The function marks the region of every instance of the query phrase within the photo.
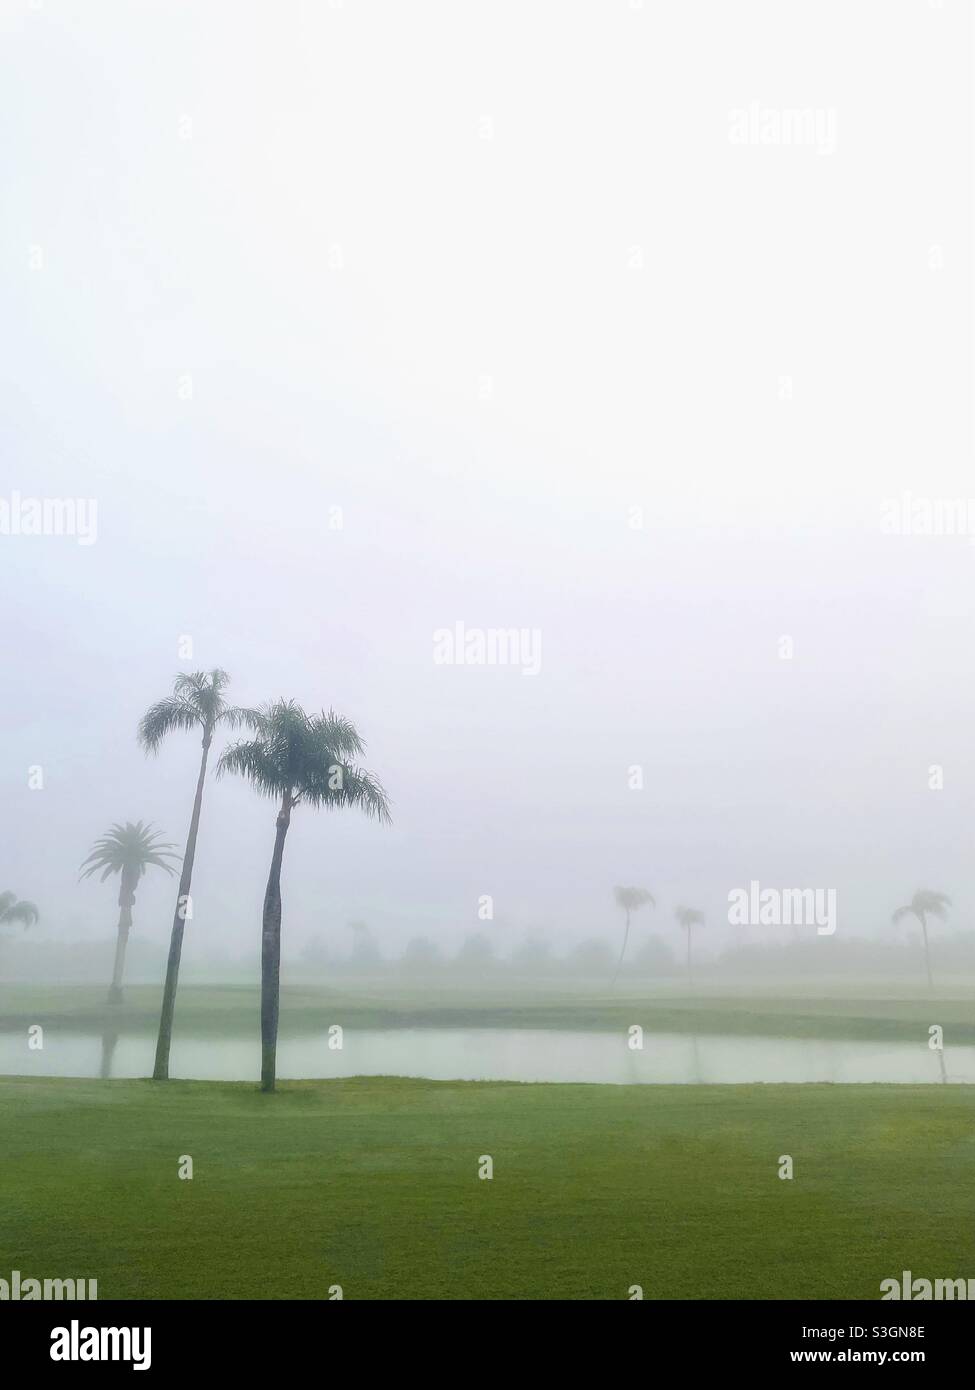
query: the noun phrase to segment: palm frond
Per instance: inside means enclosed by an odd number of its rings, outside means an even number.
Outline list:
[[[15,893],[7,891],[0,895],[0,923],[22,923],[26,929],[39,920],[39,910],[35,904],[28,900],[18,900]]]
[[[101,882],[113,873],[127,871],[141,877],[149,865],[161,867],[169,874],[175,871],[170,861],[181,859],[173,842],[164,842],[150,823],[139,821],[135,823],[114,824],[107,833],[94,843],[88,857],[82,862],[79,877],[85,879],[102,869]]]
[[[629,886],[618,886],[613,889],[616,902],[623,910],[634,911],[648,903],[655,908],[656,904],[654,897],[649,891],[639,887]]]
[[[679,905],[675,910],[675,916],[681,926],[689,930],[691,927],[704,925],[706,920],[703,912],[699,910]]]
[[[920,889],[914,893],[910,903],[899,908],[892,915],[892,923],[899,923],[905,916],[912,915],[921,921],[923,917],[933,917],[943,921],[947,915],[947,909],[951,904],[951,898],[946,894],[931,890]]]
[[[246,724],[249,711],[243,708],[232,706],[223,706],[214,723],[224,725],[234,730]]]
[[[228,673],[221,668],[214,668],[209,671],[199,671],[191,673],[178,673],[174,680],[174,693],[190,700],[202,702],[212,697],[219,699],[230,680]]]
[[[283,778],[282,770],[267,744],[261,738],[252,740],[240,740],[228,745],[217,762],[215,770],[216,777],[221,778],[230,773],[242,776],[249,780],[260,794],[270,797],[281,797],[290,785]]]
[[[912,904],[916,910],[943,920],[947,915],[947,907],[951,905],[951,898],[944,893],[922,889],[915,893]]]
[[[216,765],[219,778],[231,772],[246,777],[261,795],[277,798],[290,794],[292,807],[302,803],[329,808],[353,807],[382,822],[390,821],[389,797],[375,775],[347,761],[364,750],[364,743],[351,721],[330,710],[311,717],[293,700],[281,699],[258,708],[237,711],[241,722],[246,723],[255,737],[234,742],[226,749]]]
[[[365,752],[365,744],[351,721],[330,709],[311,719],[311,723],[317,737],[339,758],[350,757],[361,757]]]
[[[151,706],[139,724],[139,741],[147,753],[155,753],[166,736],[175,731],[184,731],[199,727],[211,735],[218,723],[226,722],[235,728],[239,722],[239,711],[226,704],[223,693],[230,681],[229,674],[220,667],[207,671],[178,673],[174,679],[173,694]]]
[[[347,807],[359,809],[368,817],[386,824],[391,823],[390,805],[384,788],[372,774],[358,767],[335,762],[312,765],[295,795],[295,804],[302,800],[311,805],[333,809]]]
[[[35,904],[27,900],[22,900],[15,903],[6,909],[0,918],[3,922],[21,922],[27,929],[39,920],[39,910]]]
[[[148,709],[139,724],[138,731],[139,742],[147,754],[155,754],[166,737],[173,732],[191,730],[201,723],[199,711],[191,701],[179,696],[171,696],[157,702]]]

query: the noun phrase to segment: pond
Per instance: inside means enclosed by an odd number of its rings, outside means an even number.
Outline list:
[[[645,1032],[642,1050],[631,1050],[626,1033],[546,1030],[430,1027],[388,1030],[345,1028],[340,1049],[329,1045],[329,1032],[282,1038],[278,1048],[278,1075],[282,1078],[333,1078],[360,1075],[391,1075],[437,1079],[492,1080],[626,1084],[670,1083],[683,1084],[772,1082],[905,1083],[975,1082],[975,1046],[954,1047],[942,1056],[928,1049],[926,1037],[916,1043],[728,1036]],[[48,1030],[41,1050],[30,1050],[25,1034],[0,1034],[0,1074],[138,1077],[151,1075],[155,1039],[145,1034],[122,1034],[114,1039]],[[196,1079],[255,1080],[260,1074],[259,1038],[176,1037],[172,1049],[171,1076]]]

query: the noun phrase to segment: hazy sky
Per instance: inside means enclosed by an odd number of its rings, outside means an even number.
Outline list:
[[[0,535],[4,631],[1,884],[37,901],[49,932],[105,934],[115,923],[113,891],[75,879],[88,845],[113,819],[150,818],[183,845],[200,747],[184,736],[148,762],[134,743],[137,718],[181,670],[224,665],[242,704],[285,695],[353,717],[393,801],[394,827],[298,808],[284,867],[283,950],[362,918],[391,950],[421,932],[448,943],[477,928],[477,896],[493,894],[499,947],[544,928],[553,943],[618,929],[613,884],[642,883],[657,894],[656,926],[674,939],[673,904],[699,904],[725,941],[727,891],[745,883],[836,888],[841,933],[878,930],[919,885],[951,893],[957,926],[973,924],[974,535],[887,535],[886,500],[972,498],[971,8],[959,2],[629,4],[627,0],[288,3],[0,0],[2,498],[94,498],[98,537]],[[185,958],[208,942],[255,951],[276,811],[239,782],[208,785]],[[538,631],[541,670],[434,664],[433,632],[455,625]],[[140,890],[135,931],[164,942],[175,888],[161,878]],[[929,790],[930,765],[943,766],[944,790]]]

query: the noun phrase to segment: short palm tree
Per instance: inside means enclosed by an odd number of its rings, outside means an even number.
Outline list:
[[[686,955],[688,979],[692,981],[691,952],[692,930],[694,926],[702,926],[705,921],[705,916],[701,911],[683,906],[678,906],[675,910],[675,915],[681,927],[687,931],[687,950]]]
[[[637,887],[618,886],[613,889],[616,904],[625,911],[625,925],[622,946],[612,981],[612,987],[615,987],[622,965],[628,941],[631,913],[648,903],[655,907],[655,901],[650,891]]]
[[[930,962],[927,929],[927,916],[944,920],[947,914],[946,910],[952,900],[945,894],[928,890],[918,890],[913,896],[910,903],[897,909],[892,916],[892,922],[897,923],[907,916],[914,916],[920,922],[922,930],[927,978],[929,988],[933,987],[933,980]]]
[[[19,900],[14,892],[4,891],[0,896],[0,925],[16,923],[22,923],[26,930],[39,919],[39,910],[33,902],[26,900]]]
[[[153,1075],[154,1079],[168,1079],[172,1032],[185,920],[189,900],[209,751],[217,725],[236,727],[241,723],[242,712],[226,703],[223,693],[229,683],[229,676],[220,668],[206,672],[182,673],[175,678],[173,693],[150,707],[140,722],[138,733],[139,742],[147,754],[155,754],[169,734],[180,730],[201,734],[202,752],[198,779],[181,871],[172,928]]]
[[[354,807],[384,823],[390,820],[387,797],[380,783],[369,773],[348,763],[347,758],[361,756],[365,747],[352,722],[331,712],[310,716],[294,701],[281,699],[245,714],[255,738],[235,742],[226,749],[217,764],[217,776],[232,772],[246,777],[260,794],[278,801],[275,839],[262,913],[262,990],[261,995],[262,1091],[274,1091],[279,1002],[281,902],[280,881],[284,847],[293,809],[301,803],[332,809]]]
[[[123,1001],[121,985],[136,889],[148,866],[157,866],[172,874],[174,870],[168,860],[179,858],[171,844],[160,840],[159,835],[150,824],[140,822],[113,825],[103,837],[95,842],[88,857],[82,864],[80,878],[85,879],[102,869],[101,882],[117,872],[120,876],[118,933],[112,982],[108,994],[108,1004],[119,1004]]]

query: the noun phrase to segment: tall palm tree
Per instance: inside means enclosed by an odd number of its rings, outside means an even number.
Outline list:
[[[621,951],[613,977],[611,987],[615,987],[622,965],[628,941],[631,913],[638,910],[648,902],[655,908],[655,901],[650,891],[637,887],[618,886],[613,889],[616,904],[625,911],[625,926]]]
[[[686,956],[688,977],[689,981],[693,980],[691,964],[691,944],[693,927],[704,925],[705,917],[701,911],[683,906],[678,906],[675,910],[675,915],[681,927],[687,931],[687,952]]]
[[[236,728],[241,722],[242,712],[226,703],[223,693],[230,677],[220,668],[205,671],[176,675],[172,694],[151,706],[139,723],[138,739],[146,754],[156,754],[168,734],[178,731],[195,731],[202,736],[202,752],[198,779],[182,866],[173,921],[153,1075],[153,1079],[168,1079],[172,1032],[185,920],[191,885],[209,751],[215,730],[221,724]]]
[[[14,892],[4,891],[0,896],[0,925],[11,923],[22,923],[26,930],[39,919],[39,910],[33,902],[26,900],[19,900]]]
[[[915,916],[920,923],[922,929],[928,987],[933,988],[933,980],[930,962],[926,917],[931,916],[943,921],[947,915],[946,909],[951,903],[951,898],[942,893],[929,890],[918,890],[913,896],[910,903],[897,909],[892,916],[892,922],[897,923],[906,916]]]
[[[390,820],[388,801],[381,784],[367,772],[346,761],[363,753],[364,745],[352,722],[331,712],[309,716],[295,701],[281,699],[246,714],[245,719],[256,737],[235,742],[225,750],[217,765],[217,776],[232,772],[248,778],[258,793],[278,801],[275,841],[263,905],[262,928],[262,990],[261,995],[262,1091],[274,1091],[278,1024],[281,908],[280,879],[284,847],[293,809],[301,803],[333,809],[350,806],[384,823]]]
[[[108,1003],[115,1005],[122,1003],[121,985],[136,889],[148,866],[157,866],[172,874],[174,870],[167,860],[179,858],[172,844],[161,841],[151,824],[140,822],[113,825],[103,837],[95,842],[88,857],[81,866],[81,879],[87,878],[101,869],[101,883],[116,872],[120,875],[118,932],[112,982],[108,994]]]

